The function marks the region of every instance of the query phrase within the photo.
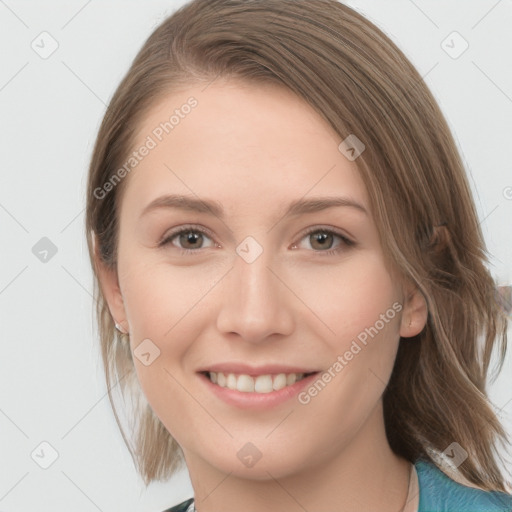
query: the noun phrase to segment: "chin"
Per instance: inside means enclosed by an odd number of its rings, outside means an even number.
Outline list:
[[[252,449],[248,443],[243,448],[233,452],[233,457],[220,456],[220,454],[212,454],[213,456],[208,462],[212,466],[223,473],[240,478],[261,481],[265,481],[282,478],[295,474],[305,469],[308,458],[305,453],[303,457],[295,451],[289,449],[277,450],[269,448],[261,449],[261,458],[251,460],[248,455]],[[289,458],[291,453],[293,453],[293,459]],[[268,455],[264,454],[268,451]],[[246,458],[246,462],[242,461]]]

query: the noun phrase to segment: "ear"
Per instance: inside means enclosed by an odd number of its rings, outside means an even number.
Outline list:
[[[128,333],[129,331],[123,299],[119,284],[117,271],[116,267],[112,268],[106,265],[100,256],[98,242],[94,231],[92,235],[93,244],[94,262],[101,290],[109,308],[111,315],[115,323],[119,325],[124,333]]]
[[[426,325],[428,316],[428,308],[426,299],[414,283],[409,283],[404,291],[404,307],[401,319],[400,336],[405,338],[414,336],[420,333]]]

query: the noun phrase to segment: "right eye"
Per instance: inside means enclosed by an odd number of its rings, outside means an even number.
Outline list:
[[[191,226],[189,227],[181,227],[166,235],[164,239],[158,244],[161,247],[171,244],[181,250],[181,254],[186,254],[197,253],[199,249],[206,248],[201,246],[205,238],[206,238],[211,240],[206,231],[202,229]],[[178,246],[172,241],[176,240],[180,245]],[[216,245],[212,242],[211,247]]]

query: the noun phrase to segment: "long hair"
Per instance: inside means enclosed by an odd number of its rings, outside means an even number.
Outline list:
[[[393,452],[413,462],[420,456],[440,466],[442,452],[455,441],[469,454],[458,470],[464,479],[486,490],[507,491],[497,460],[497,442],[510,442],[487,396],[488,373],[492,350],[499,349],[499,368],[501,372],[507,344],[507,316],[496,300],[496,285],[488,269],[488,255],[462,161],[448,126],[431,92],[405,54],[377,27],[353,9],[335,0],[192,0],[163,21],[147,39],[112,98],[100,128],[90,164],[87,194],[86,235],[92,265],[101,349],[111,403],[121,431],[138,470],[147,486],[153,480],[168,479],[183,462],[181,449],[147,404],[137,381],[129,344],[121,343],[98,282],[94,259],[94,235],[102,262],[115,270],[117,258],[118,216],[125,180],[100,199],[97,191],[112,178],[128,157],[143,116],[170,92],[195,84],[211,82],[218,77],[237,78],[253,84],[274,83],[287,88],[308,102],[337,132],[340,143],[352,133],[365,144],[366,150],[355,161],[366,188],[386,259],[406,278],[413,281],[427,300],[428,320],[421,333],[400,343],[393,372],[383,397],[386,434]],[[129,444],[117,414],[112,389],[119,383],[124,397],[137,404],[134,422],[134,447]]]

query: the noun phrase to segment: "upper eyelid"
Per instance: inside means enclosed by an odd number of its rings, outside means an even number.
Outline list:
[[[332,227],[319,225],[320,226],[314,226],[310,228],[306,228],[306,232],[303,232],[303,237],[308,235],[309,234],[319,231],[323,231],[331,233],[341,237],[343,237],[351,241],[353,241],[351,236],[347,234],[346,234],[339,228]]]

